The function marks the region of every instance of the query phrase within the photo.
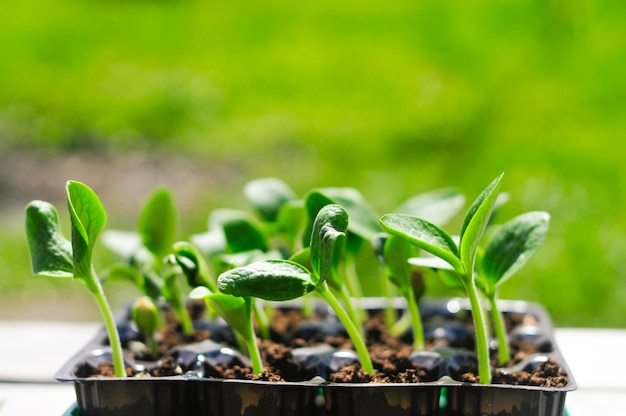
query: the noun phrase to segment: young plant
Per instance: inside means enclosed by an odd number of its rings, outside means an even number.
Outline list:
[[[42,201],[31,201],[26,208],[26,230],[33,272],[44,276],[72,278],[83,283],[96,300],[104,321],[112,351],[115,377],[125,377],[125,370],[120,340],[113,315],[92,262],[92,252],[97,239],[106,223],[106,212],[96,193],[85,184],[69,180],[66,185],[66,193],[71,222],[71,242],[65,238],[60,227],[57,210],[52,204]]]
[[[392,235],[387,238],[383,248],[383,255],[388,276],[390,280],[399,290],[402,295],[406,300],[413,331],[414,345],[414,351],[423,350],[425,347],[423,327],[417,300],[412,282],[413,270],[408,261],[412,253],[411,246],[404,238]]]
[[[177,258],[171,253],[177,249],[174,245],[176,232],[177,216],[173,195],[168,188],[158,188],[149,196],[140,213],[135,231],[107,230],[103,235],[103,241],[108,248],[122,257],[123,263],[116,264],[110,268],[107,280],[114,280],[126,279],[132,282],[147,296],[155,302],[164,299],[172,305],[175,314],[180,320],[184,335],[191,335],[194,329],[191,319],[187,311],[178,278],[182,271],[182,266],[178,266]],[[184,252],[191,256],[195,255],[188,246]]]
[[[255,375],[260,375],[263,371],[263,366],[259,349],[256,340],[252,317],[254,298],[249,296],[238,297],[220,293],[213,293],[208,288],[200,286],[196,288],[190,293],[190,297],[196,299],[204,299],[208,307],[224,319],[239,336],[243,341],[252,363],[252,370]]]
[[[451,236],[432,223],[416,217],[404,214],[387,214],[381,218],[382,225],[389,233],[406,239],[412,244],[442,259],[450,264],[463,283],[471,304],[476,336],[476,351],[478,358],[480,384],[491,384],[487,330],[483,311],[478,294],[474,273],[474,267],[478,246],[492,213],[497,196],[502,175],[500,175],[483,191],[470,207],[465,217],[461,230],[459,245],[455,243]]]
[[[477,285],[489,301],[495,333],[498,341],[498,347],[499,365],[505,366],[510,358],[506,329],[502,315],[497,305],[498,290],[501,284],[507,280],[523,266],[542,244],[548,231],[550,217],[547,212],[536,211],[519,215],[498,228],[489,238],[482,253],[477,262]]]
[[[398,321],[394,310],[387,307],[386,312],[386,321],[391,334],[399,336],[413,326],[415,349],[423,349],[423,331],[417,303],[424,287],[422,275],[411,268],[406,261],[413,257],[415,249],[405,240],[380,232],[372,241],[372,245],[377,258],[385,270],[385,274],[389,277],[386,282],[395,285],[406,299],[409,312],[404,314]],[[423,219],[441,227],[457,215],[465,202],[465,197],[454,188],[448,187],[426,192],[413,196],[394,209],[393,213],[406,214]],[[388,296],[391,291],[387,289],[383,296]],[[382,286],[386,289],[387,285]]]
[[[155,333],[160,325],[159,310],[149,297],[141,297],[134,302],[131,309],[131,319],[136,324],[140,331],[144,334],[148,341],[150,351],[153,357],[157,357],[157,343],[155,337]]]
[[[324,298],[333,309],[344,326],[353,343],[364,371],[370,375],[373,371],[373,366],[365,343],[359,330],[330,289],[327,282],[332,272],[336,244],[344,238],[348,225],[348,214],[340,205],[333,204],[322,207],[316,217],[312,230],[310,244],[310,261],[312,272],[300,264],[287,260],[273,260],[263,261],[240,267],[222,273],[218,279],[218,288],[223,293],[244,298],[255,297],[267,300],[278,301],[294,299],[314,291]]]

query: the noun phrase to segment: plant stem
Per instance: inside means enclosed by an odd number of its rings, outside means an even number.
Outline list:
[[[414,343],[414,350],[419,351],[425,349],[424,333],[420,314],[418,305],[413,288],[409,285],[404,291],[404,295],[407,301],[407,305],[411,318],[413,331]]]
[[[174,305],[177,314],[181,322],[182,329],[184,334],[188,336],[193,334],[194,330],[193,324],[191,319],[183,302],[179,300]]]
[[[384,278],[381,285],[382,291],[382,295],[386,300],[385,308],[384,312],[385,320],[385,325],[391,332],[395,326],[397,320],[397,316],[396,311],[393,306],[391,300],[392,284],[388,278]]]
[[[347,292],[349,298],[362,299],[363,297],[363,291],[358,276],[356,268],[356,263],[353,256],[347,256],[344,262],[342,277],[341,281],[345,282],[346,294]],[[368,317],[366,311],[360,306],[355,306],[351,303],[349,313],[356,318],[355,324],[359,326],[361,322],[367,321]]]
[[[411,326],[412,322],[411,314],[405,311],[402,316],[393,324],[389,330],[391,335],[398,337],[405,333]]]
[[[263,372],[263,366],[261,357],[258,345],[256,341],[256,337],[255,333],[252,319],[249,319],[249,324],[247,330],[248,333],[244,335],[245,341],[251,361],[252,365],[253,372],[256,376]],[[248,316],[251,317],[253,307],[254,303],[254,298],[249,297],[245,297],[246,307],[248,311]]]
[[[260,336],[263,339],[269,339],[270,335],[269,320],[268,315],[265,309],[261,307],[255,302],[253,302],[253,310]]]
[[[473,277],[463,276],[463,282],[470,300],[473,319],[475,328],[476,342],[476,352],[478,357],[479,375],[480,384],[491,384],[491,373],[489,359],[489,352],[487,336],[487,328],[485,324],[483,309],[481,305]]]
[[[148,335],[149,342],[149,346],[151,351],[151,354],[155,357],[157,357],[158,351],[156,339],[155,340],[154,334],[149,334],[151,335]]]
[[[335,295],[343,302],[345,309],[350,318],[361,335],[363,335],[363,330],[361,325],[361,321],[353,304],[351,299],[345,291],[339,289]]]
[[[87,286],[94,297],[98,305],[105,324],[112,352],[113,361],[115,376],[121,378],[126,377],[125,366],[123,358],[123,352],[119,335],[114,317],[99,280],[93,269],[89,278],[84,280]]]
[[[190,317],[183,299],[176,275],[170,275],[165,278],[167,291],[170,293],[167,299],[173,307],[181,323],[183,334],[189,336],[193,334],[194,330],[193,323]]]
[[[316,290],[327,302],[335,312],[345,328],[354,346],[361,363],[362,368],[365,373],[369,374],[373,374],[373,365],[363,338],[351,319],[328,287],[327,283],[325,281],[317,286]]]
[[[500,366],[506,366],[510,358],[510,354],[507,337],[506,328],[502,314],[497,305],[496,298],[496,294],[495,292],[487,298],[489,299],[491,309],[492,319],[498,343],[498,353]]]

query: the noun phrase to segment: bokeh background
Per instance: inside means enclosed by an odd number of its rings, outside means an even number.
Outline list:
[[[80,283],[36,277],[31,274],[23,227],[25,203],[42,198],[63,206],[65,180],[84,180],[101,195],[112,228],[132,228],[142,202],[156,185],[172,187],[180,209],[180,239],[205,230],[207,215],[214,207],[247,207],[240,188],[251,179],[267,176],[282,178],[300,195],[317,186],[352,186],[358,188],[381,215],[412,195],[444,186],[457,186],[471,201],[498,173],[505,172],[502,187],[512,197],[499,213],[502,221],[527,210],[542,209],[552,214],[550,235],[535,257],[502,288],[501,297],[543,302],[558,326],[626,327],[626,167],[626,2],[597,0],[359,1],[292,2],[280,0],[253,1],[147,0],[35,0],[3,3],[0,30],[0,319],[98,319],[97,309]],[[106,263],[108,254],[100,246],[98,262]],[[111,291],[112,304],[127,296]],[[459,218],[448,230],[458,231]]]

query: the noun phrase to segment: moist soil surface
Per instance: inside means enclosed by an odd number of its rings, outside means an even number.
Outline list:
[[[300,362],[296,362],[292,354],[293,348],[312,347],[325,343],[337,349],[353,349],[352,343],[345,333],[329,330],[325,322],[318,323],[314,328],[324,328],[323,332],[302,331],[308,338],[300,337],[298,330],[305,321],[300,311],[295,309],[275,309],[271,322],[271,339],[258,342],[265,369],[261,375],[253,374],[251,368],[241,365],[219,365],[206,367],[203,377],[227,379],[243,379],[269,381],[306,381],[317,375],[315,368],[307,368]],[[332,382],[345,383],[413,383],[435,381],[439,378],[439,372],[432,369],[428,370],[412,362],[411,357],[413,350],[410,339],[392,336],[385,325],[382,312],[373,312],[364,327],[367,345],[375,370],[371,375],[364,372],[358,362],[346,364],[337,371],[328,371],[323,377]],[[167,324],[159,334],[158,354],[163,357],[158,359],[145,352],[136,357],[141,360],[152,360],[153,364],[140,371],[127,366],[127,375],[154,377],[180,375],[186,371],[173,357],[165,355],[171,348],[208,339],[212,339],[236,348],[235,338],[225,330],[218,334],[215,330],[198,326],[192,335],[183,336],[178,321],[170,311],[166,311]],[[548,387],[564,387],[568,381],[566,375],[552,356],[529,371],[508,371],[504,368],[494,370],[492,383]],[[516,364],[529,355],[542,352],[542,346],[527,340],[511,339],[511,365]],[[455,378],[459,381],[473,383],[480,382],[475,360],[461,365]],[[533,316],[521,314],[507,314],[506,319],[509,331],[517,325],[537,324]],[[104,363],[90,371],[92,377],[114,377],[112,363]],[[427,339],[426,351],[449,345],[445,339]],[[204,316],[204,308],[197,303],[192,303],[189,308],[193,318],[200,319]],[[495,351],[492,355],[494,369],[497,358]],[[469,320],[465,318],[471,331],[471,315]],[[471,351],[472,345],[468,345],[465,351]]]

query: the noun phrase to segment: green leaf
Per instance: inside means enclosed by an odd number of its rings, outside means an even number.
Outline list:
[[[296,198],[295,194],[289,186],[279,179],[278,178],[262,178],[253,180],[247,183],[244,187],[244,193],[249,202],[252,204],[263,220],[270,222],[275,222],[282,207],[287,202]]]
[[[282,205],[279,211],[276,221],[276,231],[283,234],[286,238],[287,242],[292,246],[294,246],[305,225],[305,214],[303,202],[304,201],[299,200],[295,201],[289,201]]]
[[[344,236],[348,228],[348,214],[340,205],[332,204],[323,207],[318,213],[314,222],[311,237],[310,252],[312,268],[319,279],[319,283],[324,282],[331,272],[333,264],[333,255],[337,241]]]
[[[319,192],[313,191],[308,193],[305,199],[305,209],[308,220],[302,238],[302,243],[303,247],[310,247],[313,230],[313,226],[318,213],[325,206],[334,204],[334,200]]]
[[[547,212],[535,211],[519,215],[498,228],[487,243],[482,260],[481,268],[490,285],[494,288],[503,282],[516,272],[527,262],[543,243],[548,232],[550,217]]]
[[[57,211],[53,205],[43,201],[33,201],[26,207],[26,230],[32,266],[33,273],[41,275],[56,277],[73,277],[73,259],[71,243],[64,236],[60,227]]]
[[[444,231],[433,224],[418,218],[409,215],[401,214],[386,214],[381,219],[381,223],[386,230],[391,234],[405,238],[412,244],[432,254],[441,258],[450,264],[456,270],[462,270],[462,266],[458,256],[458,248],[450,236]]]
[[[226,271],[218,277],[218,287],[220,292],[234,296],[253,297],[274,301],[283,301],[298,298],[314,290],[316,286],[311,275],[306,268],[296,263],[284,260],[266,260]]]
[[[474,266],[476,251],[489,220],[497,198],[499,187],[503,174],[501,174],[489,184],[485,190],[481,193],[471,206],[466,215],[464,221],[461,231],[459,248],[461,261],[465,269],[463,275],[470,277],[472,276]]]
[[[257,224],[250,220],[241,218],[227,220],[223,224],[223,230],[227,243],[228,248],[231,253],[238,253],[257,249],[263,251],[268,251],[268,243],[261,229]]]
[[[164,187],[153,192],[144,206],[138,220],[138,231],[141,236],[143,244],[148,250],[159,258],[164,256],[169,253],[171,247],[175,240],[177,216],[173,197],[170,191]]]
[[[195,246],[187,242],[178,242],[174,244],[173,248],[176,261],[181,268],[186,277],[190,287],[205,286],[210,287],[213,291],[217,291],[215,284],[210,276],[209,268],[206,262]]]
[[[384,246],[384,259],[388,276],[393,283],[403,291],[410,286],[411,282],[412,268],[408,261],[408,260],[412,254],[412,248],[409,242],[404,238],[394,235],[390,235]]]
[[[369,204],[361,193],[357,189],[349,187],[330,187],[317,190],[331,199],[335,203],[341,206],[346,210],[350,219],[350,223],[347,230],[366,240],[370,241],[377,233],[382,232],[379,221],[379,216]]]
[[[86,185],[80,182],[72,181],[68,181],[66,187],[67,198],[72,227],[72,242],[74,270],[74,278],[81,279],[89,280],[92,276],[92,268],[91,257],[93,248],[99,235],[106,223],[106,212],[100,200],[94,191]]]
[[[297,263],[306,268],[309,272],[313,272],[311,265],[310,258],[310,247],[305,247],[292,255],[288,260]]]
[[[205,297],[206,303],[214,312],[225,320],[232,328],[243,336],[246,337],[249,332],[251,312],[245,298],[228,295],[221,293],[212,293]]]
[[[465,203],[465,197],[454,188],[447,187],[419,194],[407,200],[394,210],[395,213],[408,214],[423,219],[440,227],[446,224],[455,216],[460,212]]]

